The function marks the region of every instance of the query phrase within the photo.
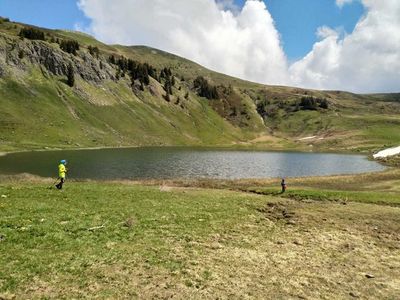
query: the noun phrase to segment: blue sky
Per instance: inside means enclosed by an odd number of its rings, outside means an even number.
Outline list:
[[[351,3],[340,8],[335,4],[335,0],[265,0],[268,9],[276,23],[276,27],[281,36],[284,50],[290,63],[305,56],[312,48],[317,39],[316,32],[317,28],[326,25],[332,28],[342,28],[348,33],[352,32],[356,23],[360,19],[364,12],[362,4],[358,1]],[[78,8],[75,0],[0,0],[0,15],[8,17],[15,21],[26,23],[49,28],[68,29],[74,29],[77,23],[83,28],[88,26],[90,22]],[[236,4],[241,7],[246,0],[236,0]]]

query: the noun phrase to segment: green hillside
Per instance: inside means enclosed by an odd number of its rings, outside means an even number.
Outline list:
[[[0,21],[0,151],[10,151],[24,149],[139,146],[148,145],[207,145],[253,147],[273,149],[325,150],[338,151],[371,151],[400,143],[400,94],[376,95],[357,95],[345,92],[308,90],[287,87],[267,86],[236,79],[207,69],[193,62],[159,50],[141,46],[130,47],[117,45],[106,45],[83,33],[41,29],[31,30],[31,26],[11,22],[3,17]],[[74,76],[74,86],[68,85],[67,76],[70,68]],[[68,41],[76,41],[80,49],[65,48],[74,45]]]

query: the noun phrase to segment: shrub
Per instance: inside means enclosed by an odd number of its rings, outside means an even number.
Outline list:
[[[45,33],[41,30],[30,27],[25,27],[21,29],[19,35],[20,37],[25,38],[32,40],[45,40]]]
[[[116,63],[116,61],[114,55],[111,55],[108,60],[110,64],[111,64],[115,65]]]
[[[10,22],[10,19],[8,18],[0,17],[0,24]]]
[[[24,52],[21,48],[18,52],[18,55],[19,59],[23,59],[24,57]]]
[[[198,76],[194,81],[194,87],[197,91],[197,92],[200,97],[204,97],[210,100],[213,99],[219,99],[219,97],[218,92],[216,87],[210,84],[209,84],[207,80],[201,76]]]
[[[300,101],[300,106],[301,106],[303,110],[317,110],[317,102],[315,98],[311,97],[302,97]]]
[[[328,109],[329,107],[329,102],[325,99],[321,99],[320,104],[319,103],[320,108],[324,109]]]
[[[67,74],[67,84],[71,87],[73,87],[75,82],[74,75],[74,69],[72,63],[70,63],[68,67]]]
[[[77,54],[77,52],[80,48],[80,46],[78,42],[74,40],[62,40],[60,44],[60,48],[65,52],[75,55]]]
[[[324,98],[316,98],[312,97],[308,96],[310,97],[302,97],[299,104],[302,109],[305,110],[317,110],[318,108],[327,109],[329,108],[329,102]]]
[[[99,56],[100,52],[98,47],[93,47],[89,45],[88,48],[90,54],[94,57],[99,58]]]

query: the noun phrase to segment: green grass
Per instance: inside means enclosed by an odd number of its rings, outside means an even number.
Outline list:
[[[0,188],[0,222],[0,297],[5,299],[90,298],[203,298],[216,297],[261,298],[267,294],[273,298],[303,297],[310,298],[347,298],[351,290],[363,297],[393,298],[397,294],[396,287],[399,269],[390,267],[399,265],[399,249],[393,237],[399,230],[400,213],[399,208],[351,202],[360,200],[351,196],[347,205],[340,205],[333,201],[299,201],[287,200],[277,195],[267,196],[224,190],[133,185],[128,183],[67,182],[63,191],[48,188],[51,182],[5,179]],[[321,197],[325,200],[336,200],[336,194],[326,191],[297,191],[295,195]],[[360,193],[367,203],[372,199],[365,193]],[[367,273],[376,276],[374,280],[365,279]]]
[[[366,191],[352,191],[330,190],[295,189],[291,189],[282,194],[275,188],[250,188],[248,191],[266,195],[279,195],[280,197],[298,200],[306,200],[329,201],[335,201],[343,203],[352,202],[370,203],[400,206],[400,194],[397,192],[386,192],[378,191],[380,192]]]
[[[189,257],[182,259],[176,256],[176,249],[181,248],[188,252],[197,251],[192,243],[204,240],[215,234],[234,230],[251,214],[256,214],[254,207],[261,204],[260,199],[247,198],[240,194],[219,192],[195,191],[188,193],[184,191],[160,192],[158,188],[98,183],[76,184],[68,183],[64,191],[49,190],[46,185],[22,185],[0,186],[0,194],[8,196],[0,201],[0,232],[3,239],[0,243],[1,250],[0,293],[21,293],[20,296],[29,294],[29,289],[44,282],[58,292],[49,295],[58,297],[60,292],[75,297],[84,295],[78,289],[87,289],[95,282],[106,284],[110,279],[115,286],[110,285],[113,296],[128,292],[124,282],[118,282],[118,274],[109,278],[107,267],[133,272],[137,268],[144,270],[156,270],[160,268],[167,272],[181,272],[191,263]],[[187,282],[207,281],[208,270],[204,269],[205,279],[186,277]],[[110,292],[103,288],[97,296],[104,297]],[[127,294],[135,293],[134,289]]]
[[[149,93],[147,102],[140,101],[124,85],[111,82],[107,84],[107,90],[99,89],[83,82],[78,83],[94,101],[107,103],[104,105],[91,104],[87,99],[83,100],[76,94],[59,81],[50,79],[43,82],[37,70],[33,70],[25,85],[12,80],[0,80],[0,101],[2,117],[0,131],[2,135],[0,142],[0,150],[41,149],[45,147],[60,147],[64,148],[79,147],[152,145],[196,145],[229,144],[233,141],[245,139],[246,133],[223,120],[207,105],[197,98],[186,102],[186,109],[182,109],[174,104],[168,104],[162,99],[153,99]],[[113,96],[116,92],[118,97]]]

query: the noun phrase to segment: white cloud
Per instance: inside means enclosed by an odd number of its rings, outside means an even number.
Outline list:
[[[352,33],[341,38],[338,32],[327,27],[319,29],[318,34],[322,39],[314,45],[312,51],[306,57],[290,66],[291,82],[296,85],[311,88],[348,90],[356,92],[396,92],[400,91],[400,1],[394,0],[363,0],[362,2],[367,9],[367,13],[358,23]]]
[[[273,20],[264,3],[257,0],[248,0],[241,10],[235,11],[234,2],[229,0],[173,0],[115,0],[111,2],[107,0],[79,0],[79,6],[92,21],[91,30],[95,36],[104,41],[111,43],[132,44],[136,45],[141,44],[159,48],[186,57],[212,69],[234,76],[263,83],[282,84],[288,83],[287,64],[285,55],[281,46],[279,34],[275,28]]]
[[[333,29],[322,25],[317,31],[319,40],[305,57],[289,66],[281,46],[279,34],[264,2],[256,0],[248,0],[242,9],[236,7],[233,0],[113,0],[79,0],[80,7],[91,20],[90,32],[102,41],[130,45],[147,45],[171,52],[195,61],[209,68],[234,76],[262,83],[294,85],[309,88],[346,90],[356,92],[399,92],[400,85],[400,0],[359,0],[366,7],[366,14],[360,19],[352,33],[347,34],[341,29]],[[352,0],[336,0],[339,7]]]
[[[355,0],[336,0],[336,5],[340,7],[341,8],[346,4],[348,4],[354,1]]]

